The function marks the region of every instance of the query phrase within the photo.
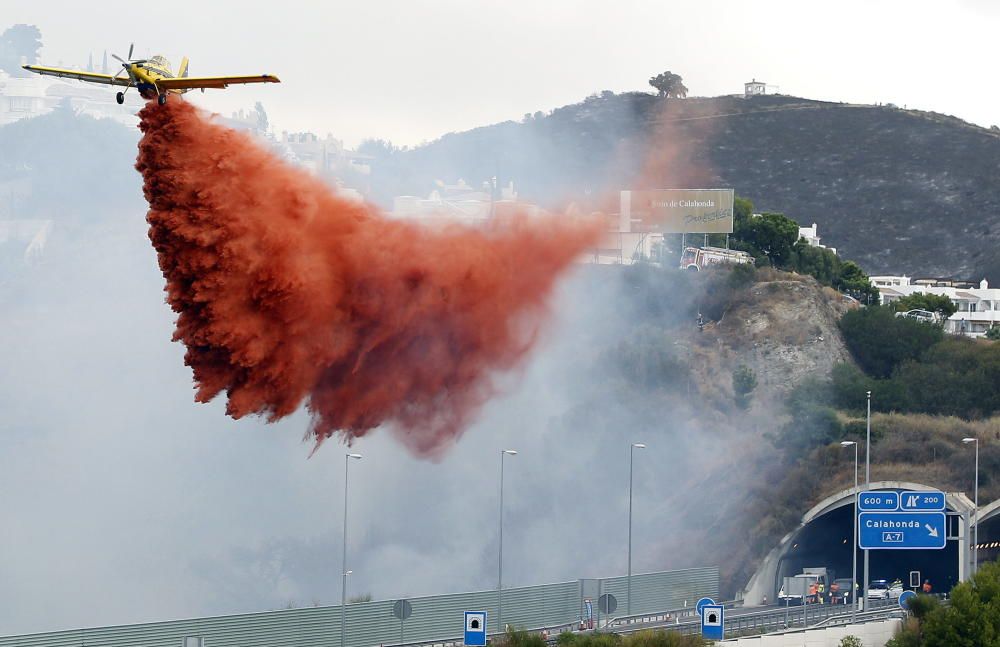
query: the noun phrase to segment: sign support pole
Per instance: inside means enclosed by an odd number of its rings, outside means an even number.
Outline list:
[[[871,427],[871,391],[867,391],[866,440],[866,491],[871,490],[870,465]],[[862,592],[863,590],[862,610],[867,612],[868,608],[869,578],[869,550],[865,548],[864,553]]]

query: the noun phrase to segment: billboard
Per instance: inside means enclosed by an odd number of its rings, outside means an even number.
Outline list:
[[[621,191],[620,216],[620,230],[624,232],[669,234],[674,233],[733,233],[734,189],[671,189],[657,190]]]

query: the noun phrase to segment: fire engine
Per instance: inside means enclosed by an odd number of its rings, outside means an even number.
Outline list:
[[[686,247],[681,257],[680,268],[689,270],[698,271],[714,265],[727,264],[754,264],[754,259],[748,252],[712,247]]]

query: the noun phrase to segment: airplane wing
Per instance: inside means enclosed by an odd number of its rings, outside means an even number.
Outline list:
[[[77,79],[83,81],[102,84],[124,86],[130,85],[128,77],[115,77],[111,75],[58,68],[33,65],[23,65],[23,69],[43,75],[47,75],[59,77]]]
[[[225,88],[232,84],[267,83],[277,83],[281,81],[274,75],[263,74],[261,75],[205,77],[187,77],[156,79],[156,86],[161,90],[210,88]]]

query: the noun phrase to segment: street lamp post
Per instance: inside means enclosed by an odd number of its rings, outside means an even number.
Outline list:
[[[344,500],[343,531],[342,564],[342,599],[340,612],[341,614],[341,647],[345,647],[346,639],[346,597],[347,577],[352,571],[347,570],[346,564],[347,546],[347,520],[348,498],[348,470],[351,459],[358,460],[362,458],[361,454],[349,453],[345,455],[345,477]]]
[[[975,443],[975,476],[974,495],[975,521],[973,555],[973,564],[972,575],[978,571],[978,536],[979,516],[978,493],[979,469],[979,442],[978,437],[971,437],[967,438],[963,438],[962,442],[966,444]]]
[[[858,590],[857,583],[857,555],[858,533],[858,515],[856,510],[858,494],[858,445],[856,441],[844,441],[840,444],[844,447],[854,446],[855,453],[854,462],[854,505],[852,508],[854,512],[853,517],[853,541],[851,549],[852,555],[852,576],[850,596],[852,607],[852,624],[856,619],[856,614],[858,603],[856,599]]]
[[[631,615],[631,591],[632,559],[632,501],[633,479],[633,466],[634,448],[645,449],[646,445],[642,443],[633,443],[630,447],[629,480],[628,497],[628,560],[627,583],[626,615]]]
[[[513,456],[519,453],[515,450],[510,449],[506,450],[502,450],[500,456],[500,475],[499,518],[499,539],[498,562],[498,611],[497,615],[498,629],[502,634],[505,633],[502,616],[502,578],[503,556],[503,493],[504,471],[504,457],[508,455]]]
[[[866,490],[870,490],[871,486],[870,463],[871,431],[871,391],[867,391],[866,438]],[[863,610],[868,610],[869,565],[869,552],[867,548],[864,551],[864,568],[863,595],[862,606]]]

